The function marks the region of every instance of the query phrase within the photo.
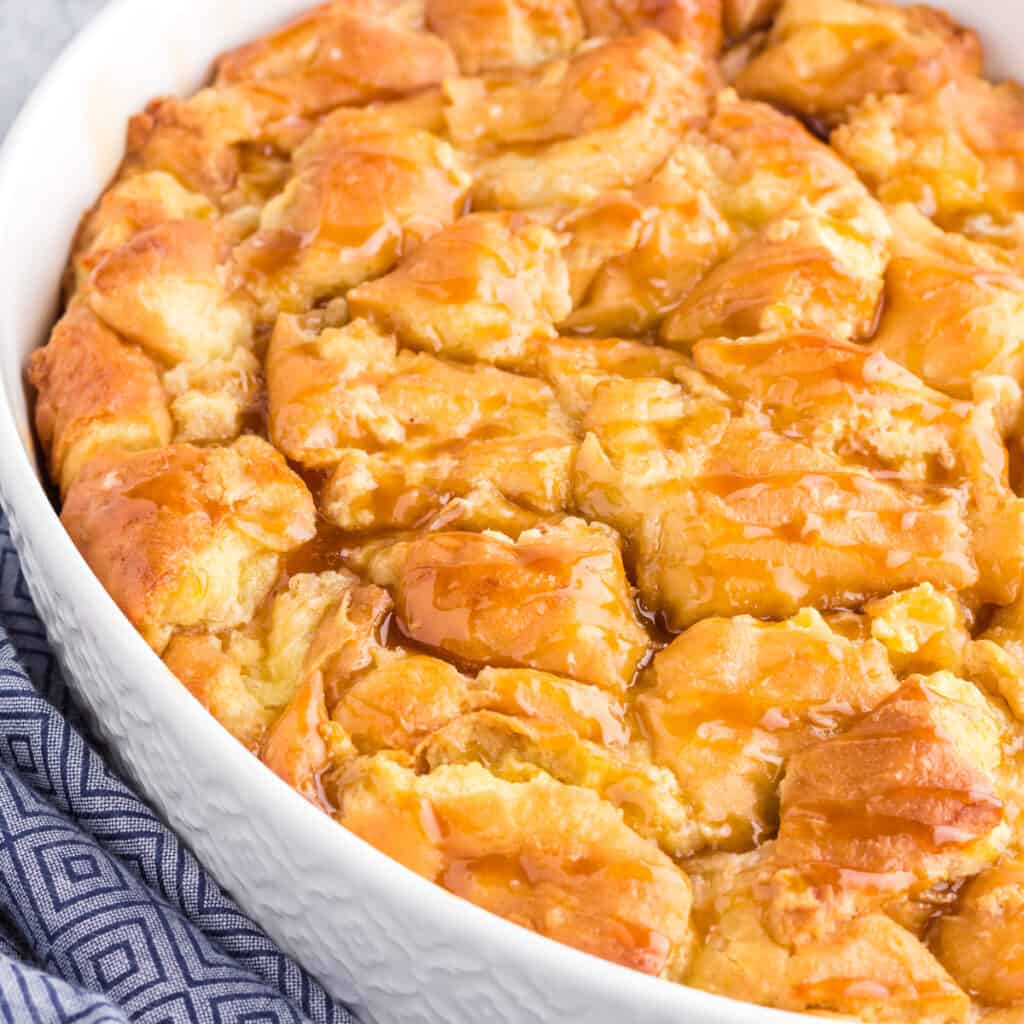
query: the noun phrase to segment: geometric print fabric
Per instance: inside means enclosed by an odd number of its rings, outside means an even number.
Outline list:
[[[0,515],[0,1024],[355,1024],[355,1019],[237,908],[181,842],[108,765],[66,687],[24,583],[5,521]]]

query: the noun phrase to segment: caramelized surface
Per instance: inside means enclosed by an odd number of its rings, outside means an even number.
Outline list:
[[[983,81],[979,40],[938,10],[867,0],[333,0],[218,60],[210,85],[190,98],[160,98],[130,122],[123,169],[84,220],[71,253],[64,316],[29,365],[38,433],[70,534],[114,599],[195,699],[304,799],[422,876],[535,932],[639,971],[765,1006],[891,1024],[1022,1024],[1024,1015],[1024,502],[1022,89]]]
[[[617,812],[588,789],[559,784],[543,774],[524,782],[500,781],[480,765],[446,766],[421,776],[380,755],[353,768],[354,777],[346,781],[337,816],[341,823],[408,866],[450,890],[529,928],[613,961],[653,974],[685,965],[689,950],[690,882],[666,856],[626,826]]]
[[[398,626],[411,640],[469,663],[520,666],[555,672],[613,690],[627,688],[651,641],[637,620],[616,537],[611,531],[566,519],[562,524],[525,532],[515,544],[497,535],[444,532],[431,533],[413,541],[402,541],[370,556],[368,571],[370,579],[394,589]]]
[[[910,677],[901,689],[837,736],[808,747],[792,757],[780,791],[781,803],[777,857],[813,877],[820,872],[826,883],[848,871],[857,875],[859,889],[926,886],[947,878],[971,875],[997,855],[1006,837],[1000,834],[1004,808],[996,790],[996,774],[1001,757],[998,719],[972,684],[941,674],[930,678]]]
[[[1024,943],[1021,926],[1024,909],[1024,872],[1019,862],[1011,861],[978,874],[963,890],[955,913],[940,921],[937,928],[937,945],[940,956],[952,974],[966,990],[977,993],[987,1001],[998,1006],[1010,1006],[1024,1001]]]
[[[1024,92],[1015,81],[995,85],[974,76],[963,76],[935,90],[869,97],[852,112],[848,123],[836,131],[834,143],[838,151],[887,204],[912,203],[946,229],[1013,249],[1019,248],[1021,233],[1020,215],[1024,201]]]
[[[784,0],[763,50],[743,70],[735,82],[741,94],[774,102],[802,115],[833,122],[842,119],[851,106],[872,94],[926,92],[957,76],[981,73],[982,49],[976,36],[943,12],[921,5],[898,7],[873,0]]]
[[[731,90],[720,92],[707,127],[686,132],[653,177],[631,191],[610,191],[564,217],[558,226],[572,239],[565,251],[576,307],[564,323],[580,333],[639,334],[652,329],[685,297],[690,308],[718,304],[702,316],[678,314],[666,324],[666,337],[686,341],[694,331],[714,331],[715,317],[743,333],[744,325],[771,313],[784,316],[787,270],[794,270],[803,288],[827,285],[833,276],[832,248],[856,249],[858,242],[867,249],[853,273],[867,278],[864,315],[871,316],[886,258],[882,245],[889,233],[881,212],[848,167],[797,122],[766,105],[739,99]],[[807,233],[821,234],[827,222],[832,224],[830,239],[814,238],[793,250],[793,266],[780,262],[777,280],[763,282],[758,274],[745,281],[736,275],[746,256],[763,265],[756,252],[803,222]],[[710,283],[716,275],[725,277],[729,288],[721,294]],[[842,258],[835,259],[835,271],[841,271]]]
[[[637,713],[650,740],[652,760],[673,770],[709,843],[728,849],[743,849],[774,831],[777,818],[777,784],[787,758],[814,740],[829,736],[853,716],[878,704],[898,687],[881,646],[876,641],[851,642],[831,630],[816,613],[807,611],[783,623],[763,623],[748,617],[709,618],[689,628],[655,657],[636,699]]]

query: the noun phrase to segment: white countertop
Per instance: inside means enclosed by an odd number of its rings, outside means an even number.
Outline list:
[[[53,61],[80,25],[103,6],[108,0],[0,0],[0,138],[4,135],[32,87]]]

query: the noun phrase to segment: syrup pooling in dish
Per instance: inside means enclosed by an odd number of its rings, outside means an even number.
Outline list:
[[[131,122],[121,171],[84,220],[71,256],[65,314],[30,364],[38,429],[69,533],[125,614],[198,701],[309,803],[428,880],[538,933],[648,974],[776,1008],[892,1022],[1019,1024],[1024,1018],[1020,929],[1024,916],[1024,502],[1021,498],[1024,287],[1021,87],[984,81],[979,39],[939,10],[850,0],[334,0],[218,60],[211,83],[193,97],[157,99]]]

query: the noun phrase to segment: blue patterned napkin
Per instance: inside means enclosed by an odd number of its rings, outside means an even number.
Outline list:
[[[65,687],[26,589],[5,521],[0,516],[0,1020],[6,1024],[272,1024],[355,1024],[354,1018],[238,910],[180,841],[108,766]]]

